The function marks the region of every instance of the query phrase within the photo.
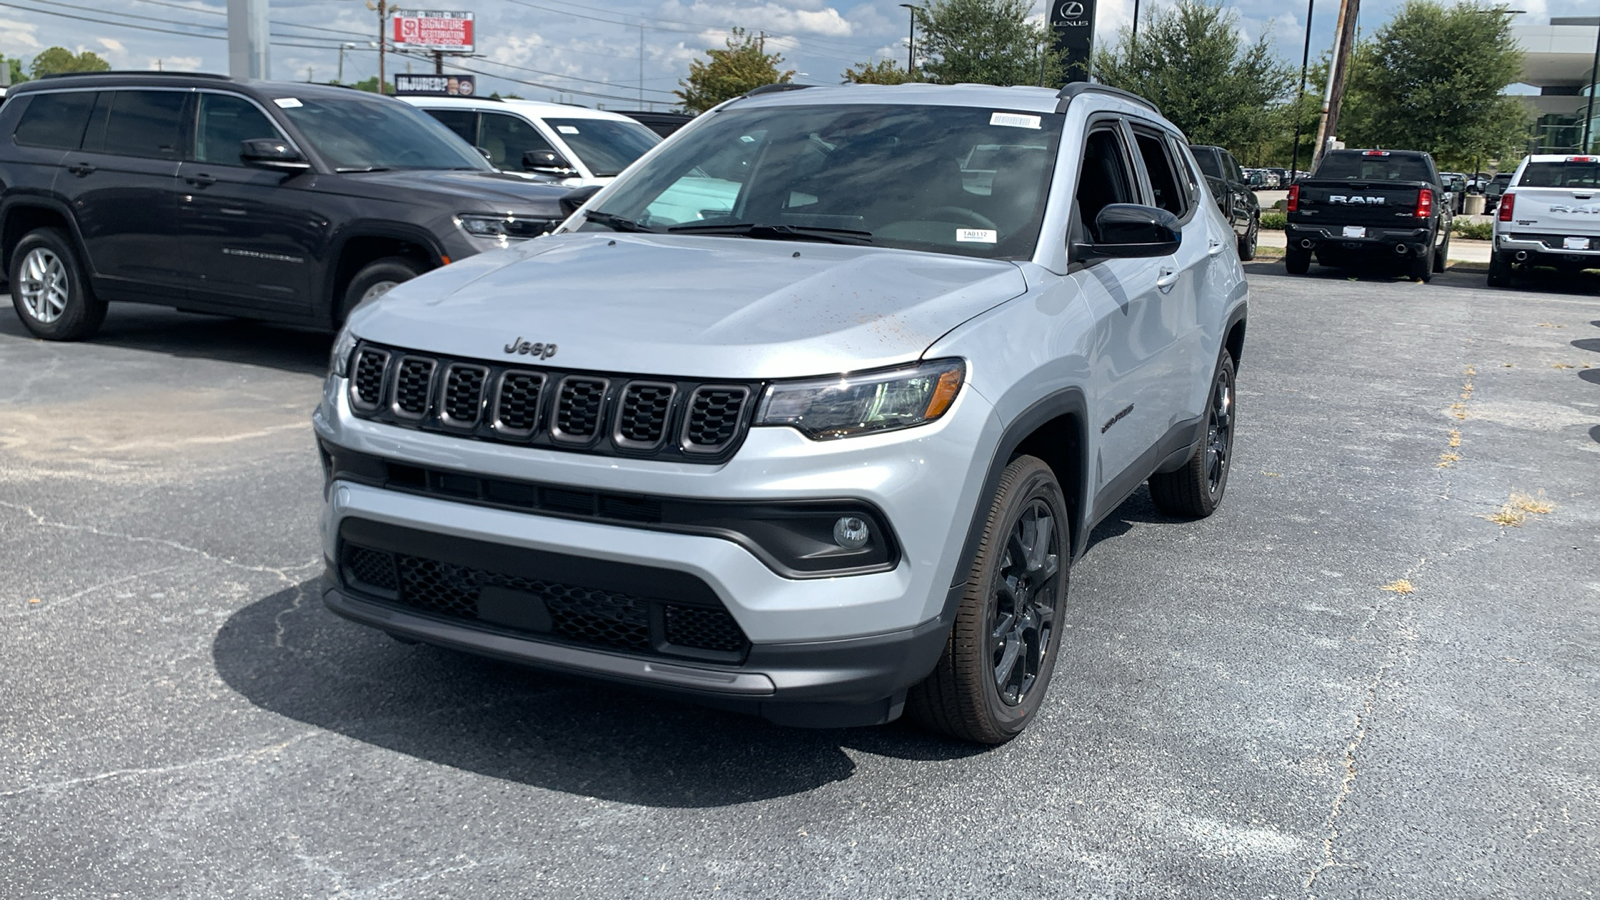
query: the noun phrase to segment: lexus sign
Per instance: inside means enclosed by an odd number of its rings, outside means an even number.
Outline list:
[[[398,48],[455,53],[471,53],[474,49],[474,21],[472,12],[456,11],[397,11],[394,15],[392,41]]]
[[[1050,9],[1049,25],[1055,37],[1054,47],[1064,55],[1067,82],[1089,81],[1090,60],[1092,55],[1095,14],[1095,0],[1054,0]]]

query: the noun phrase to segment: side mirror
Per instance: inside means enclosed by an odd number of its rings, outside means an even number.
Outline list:
[[[491,151],[484,147],[479,146],[474,148],[487,160],[492,162],[492,158]]]
[[[565,194],[559,198],[558,202],[564,217],[570,217],[585,203],[602,188],[598,185],[591,185],[577,188]]]
[[[1096,217],[1095,229],[1099,239],[1091,243],[1076,243],[1073,248],[1073,257],[1080,262],[1103,258],[1148,258],[1170,255],[1180,248],[1182,237],[1181,226],[1171,213],[1157,208],[1134,204],[1108,204]]]
[[[553,150],[531,150],[525,152],[522,159],[522,167],[525,171],[558,177],[573,177],[579,174],[565,157]]]
[[[250,166],[288,173],[298,173],[307,171],[311,168],[310,163],[288,144],[276,139],[249,139],[241,142],[240,157],[241,161]]]

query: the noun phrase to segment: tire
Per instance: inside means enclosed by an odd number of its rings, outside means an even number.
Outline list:
[[[92,336],[101,326],[106,316],[107,303],[95,296],[89,284],[75,246],[67,234],[60,228],[40,228],[27,233],[12,251],[9,275],[14,307],[24,326],[38,338],[55,341],[78,341]]]
[[[341,301],[335,326],[341,325],[351,312],[364,301],[375,299],[394,287],[423,273],[426,269],[414,260],[406,257],[389,257],[374,261],[361,268],[351,280]]]
[[[1241,261],[1250,261],[1255,259],[1259,236],[1259,218],[1253,218],[1246,235],[1238,238],[1238,254]]]
[[[1437,249],[1432,264],[1432,271],[1435,273],[1441,273],[1445,271],[1448,261],[1448,251],[1451,238],[1449,233],[1447,232],[1442,242]]]
[[[1037,457],[1019,456],[1002,472],[947,644],[934,670],[907,694],[907,715],[924,727],[958,739],[992,745],[1006,743],[1024,730],[1042,704],[1059,650],[1071,552],[1070,529],[1063,492],[1052,470]],[[1003,676],[995,672],[1009,660]]]
[[[1487,284],[1491,287],[1509,287],[1511,283],[1511,261],[1505,253],[1492,253],[1487,276]]]
[[[1306,274],[1309,270],[1311,259],[1311,250],[1300,248],[1291,247],[1286,250],[1285,257],[1286,269],[1289,274],[1300,275]]]
[[[1412,256],[1408,262],[1408,275],[1411,280],[1425,283],[1429,282],[1435,269],[1433,259],[1435,252],[1430,242],[1426,254]]]
[[[1207,517],[1216,511],[1224,496],[1231,466],[1236,416],[1235,368],[1230,354],[1224,351],[1217,365],[1208,395],[1204,435],[1193,456],[1177,471],[1153,475],[1148,481],[1152,498],[1159,511],[1174,517],[1196,519]]]

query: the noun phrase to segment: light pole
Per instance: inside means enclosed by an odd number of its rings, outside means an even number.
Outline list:
[[[908,61],[907,70],[908,76],[914,75],[915,69],[914,65],[915,11],[917,7],[912,4],[906,3],[901,3],[900,6],[907,9],[909,13],[910,25],[908,39]]]
[[[1298,159],[1300,147],[1301,127],[1298,115],[1302,104],[1307,76],[1312,22],[1314,11],[1314,0],[1308,0],[1308,10],[1306,22],[1301,75],[1295,110],[1295,133],[1290,178],[1292,183],[1298,174]]]
[[[357,45],[349,42],[345,42],[340,45],[338,53],[338,66],[337,83],[343,84],[343,70],[344,52],[348,49],[356,49]]]
[[[1137,42],[1137,36],[1139,17],[1139,0],[1134,0],[1131,34],[1131,41],[1132,47],[1136,52]]]

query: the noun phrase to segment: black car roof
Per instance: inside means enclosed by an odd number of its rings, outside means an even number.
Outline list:
[[[281,98],[327,97],[377,99],[379,95],[346,87],[298,82],[280,82],[236,79],[215,73],[177,73],[134,71],[112,71],[108,72],[59,74],[23,83],[10,89],[8,96],[57,89],[150,87],[209,88],[224,88],[270,100]]]

